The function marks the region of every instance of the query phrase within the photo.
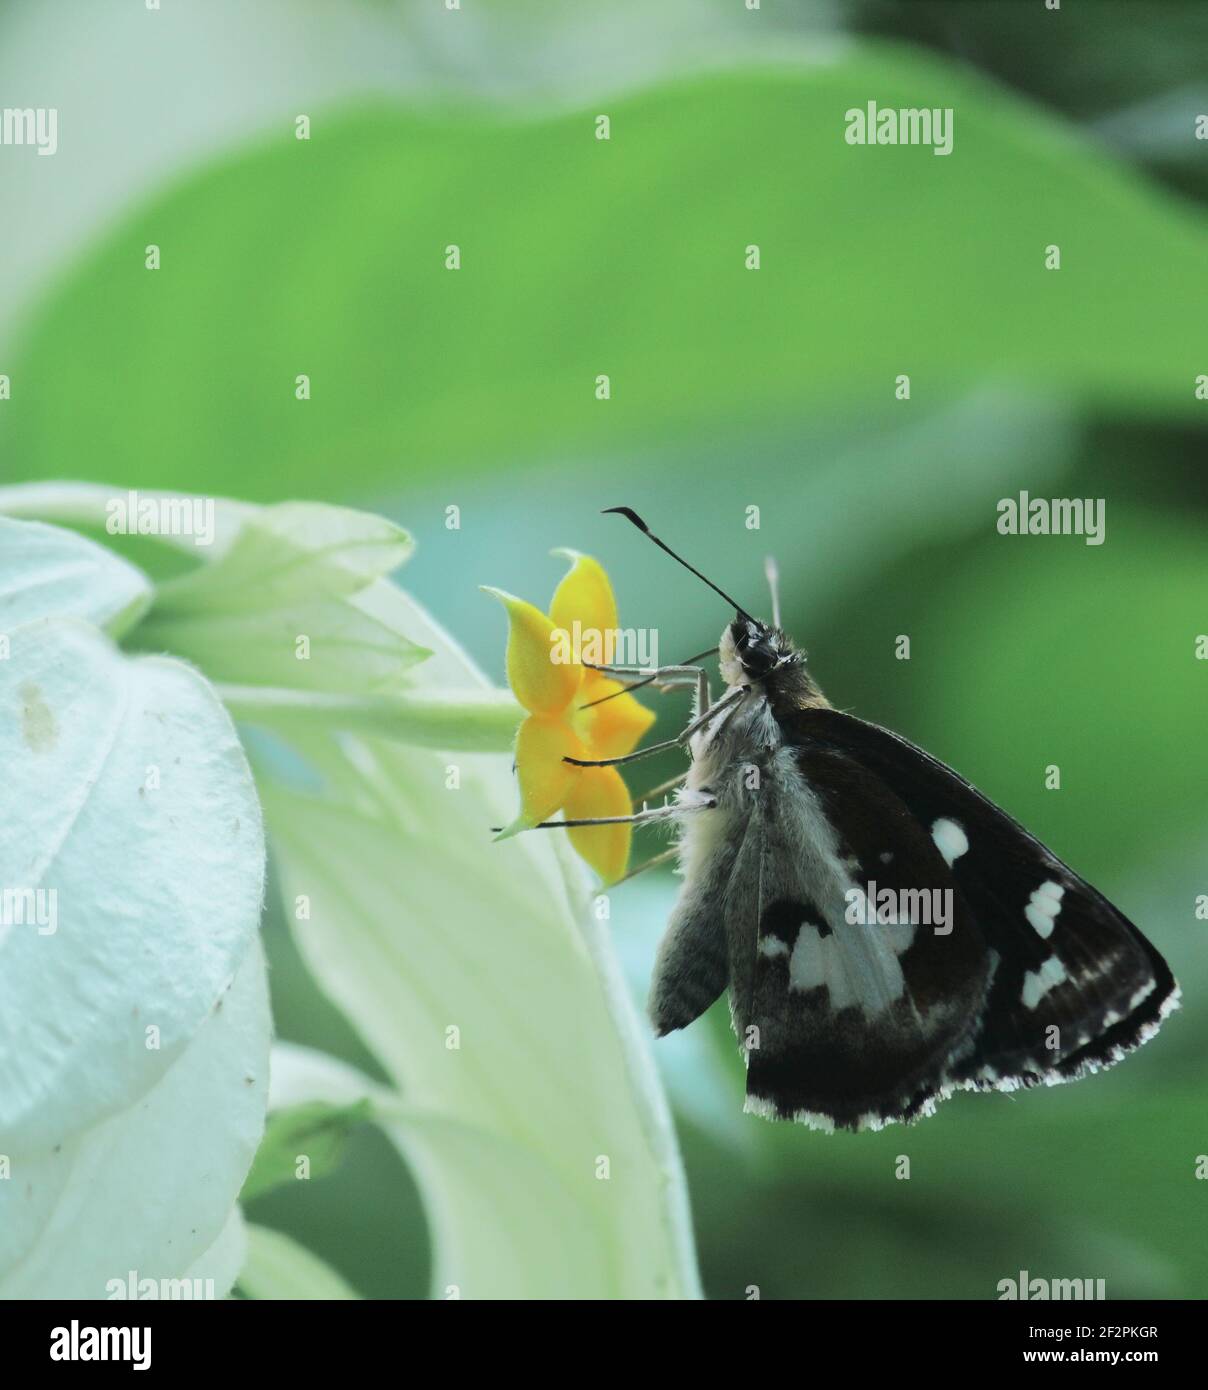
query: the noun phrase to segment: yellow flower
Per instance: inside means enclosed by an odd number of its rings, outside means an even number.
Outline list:
[[[531,604],[498,589],[486,588],[506,606],[510,622],[507,663],[509,685],[528,714],[517,734],[515,760],[521,795],[521,813],[503,833],[505,837],[547,820],[562,808],[570,820],[631,815],[634,807],[625,784],[616,767],[584,768],[563,761],[567,757],[588,760],[620,757],[632,752],[654,721],[654,715],[623,689],[622,684],[582,665],[574,638],[577,631],[585,645],[603,642],[603,635],[618,630],[616,603],[607,575],[595,559],[572,551],[558,551],[573,563],[553,595],[548,616]],[[625,874],[632,827],[619,824],[568,829],[573,848],[609,883]]]

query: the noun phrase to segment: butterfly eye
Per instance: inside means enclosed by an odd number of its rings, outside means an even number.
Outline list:
[[[767,646],[748,643],[745,648],[740,647],[740,660],[745,670],[750,674],[757,677],[761,677],[771,671],[776,664],[777,657]]]

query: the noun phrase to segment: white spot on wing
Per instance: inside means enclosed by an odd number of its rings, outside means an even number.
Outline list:
[[[789,971],[791,987],[805,991],[822,986],[826,987],[830,1009],[837,1011],[860,1002],[860,997],[851,980],[844,955],[833,932],[823,937],[816,926],[804,922],[800,929],[790,957]]]
[[[759,940],[759,950],[761,955],[767,958],[772,958],[789,955],[789,950],[787,944],[777,936],[765,936]]]
[[[1154,991],[1157,983],[1156,979],[1151,978],[1141,987],[1134,993],[1129,1002],[1129,1011],[1132,1012]]]
[[[858,1007],[869,1020],[892,1008],[907,990],[900,956],[914,939],[915,929],[909,922],[896,925],[879,923],[874,906],[868,904],[867,885],[856,882],[857,872],[846,861],[848,857],[820,799],[801,774],[794,750],[779,748],[769,759],[760,796],[762,802],[775,808],[786,840],[801,847],[800,855],[774,857],[762,882],[752,882],[751,891],[761,891],[767,901],[779,899],[816,904],[822,923],[803,925],[791,945],[788,982],[793,992],[826,988],[830,1010]],[[847,921],[846,904],[854,903],[862,895],[867,911],[862,922]]]
[[[950,819],[940,818],[935,821],[931,831],[933,840],[949,867],[960,857],[968,851],[969,844],[963,829],[958,823]]]
[[[1065,890],[1063,886],[1047,879],[1033,892],[1025,909],[1025,915],[1028,921],[1042,938],[1050,937],[1055,925],[1055,920],[1061,908],[1061,903]]]
[[[1046,994],[1068,978],[1064,964],[1057,956],[1051,956],[1043,963],[1038,971],[1025,974],[1021,1000],[1028,1009],[1035,1009]]]

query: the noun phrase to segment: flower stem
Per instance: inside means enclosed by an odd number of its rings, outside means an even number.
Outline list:
[[[452,751],[497,753],[510,752],[524,711],[508,692],[450,690],[439,694],[404,692],[375,695],[358,695],[252,686],[217,685],[218,694],[234,718],[247,723],[286,728],[323,726],[371,734],[417,746]]]

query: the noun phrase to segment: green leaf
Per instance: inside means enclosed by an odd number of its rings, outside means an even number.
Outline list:
[[[238,1279],[239,1289],[247,1298],[269,1300],[350,1300],[359,1297],[342,1277],[310,1251],[285,1234],[263,1226],[249,1224],[246,1229],[247,1255]]]
[[[369,1117],[369,1102],[362,1100],[343,1106],[334,1106],[321,1101],[304,1104],[272,1116],[241,1195],[241,1201],[245,1203],[280,1184],[298,1180],[298,1160],[303,1157],[308,1161],[308,1179],[320,1177],[338,1164],[350,1132]]]
[[[903,48],[853,42],[804,64],[696,77],[608,99],[612,139],[594,139],[595,105],[532,121],[475,110],[415,113],[383,107],[324,119],[304,145],[291,136],[209,168],[134,213],[70,275],[35,319],[14,361],[23,387],[0,415],[0,445],[31,477],[55,477],[119,457],[132,486],[159,480],[167,456],[182,487],[275,497],[282,475],[247,460],[285,459],[292,490],[327,497],[404,477],[434,482],[500,458],[613,457],[671,439],[708,440],[721,428],[911,409],[891,399],[896,374],[911,374],[914,401],[949,402],[989,378],[1007,378],[1096,405],[1189,415],[1201,342],[1200,304],[1185,288],[1198,282],[1208,247],[1204,221],[1084,140],[969,71]],[[844,112],[873,98],[884,107],[952,106],[955,149],[852,147],[844,141]],[[167,252],[164,271],[149,274],[136,254],[150,226]],[[1044,270],[1045,246],[1060,243],[1062,270]],[[747,244],[760,244],[762,270],[742,268]],[[612,377],[612,400],[594,399],[598,373]],[[444,269],[445,246],[460,245],[462,269]],[[311,399],[295,399],[296,375],[311,377]],[[1144,273],[1120,274],[1120,246]],[[248,246],[280,247],[268,263]]]
[[[117,638],[136,622],[150,604],[152,587],[139,570],[111,552],[74,532],[33,521],[17,521],[0,515],[0,633],[7,635],[24,623],[46,616],[79,618],[105,629]]]

